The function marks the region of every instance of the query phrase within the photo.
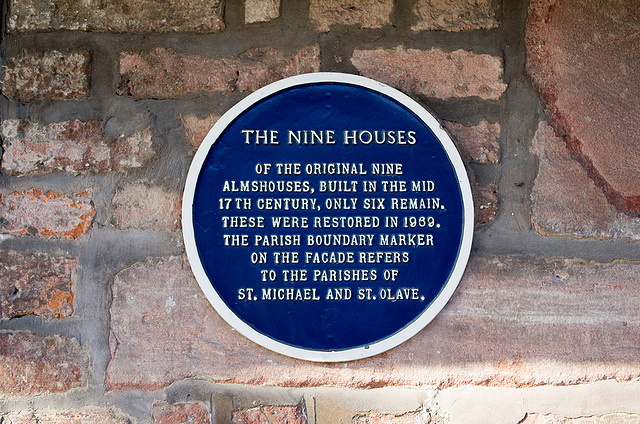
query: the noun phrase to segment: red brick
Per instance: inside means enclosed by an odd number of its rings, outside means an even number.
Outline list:
[[[487,100],[498,100],[507,87],[502,81],[503,65],[500,57],[460,50],[448,52],[435,48],[428,50],[407,49],[403,47],[392,49],[355,50],[351,61],[362,75],[388,84],[409,93],[444,99],[475,96]]]
[[[267,22],[277,18],[280,16],[280,0],[245,0],[245,23]]]
[[[211,93],[215,92],[252,91],[277,80],[299,74],[319,71],[320,63],[319,46],[310,46],[291,53],[286,53],[270,47],[250,49],[239,55],[222,58],[212,58],[190,53],[179,53],[162,47],[143,52],[125,52],[120,54],[120,72],[122,79],[119,93],[132,95],[138,98],[179,98],[191,93],[204,92]]]
[[[485,120],[481,120],[477,125],[467,126],[451,121],[444,121],[444,125],[454,138],[464,160],[471,161],[483,164],[498,164],[500,161],[500,150],[499,141],[501,129],[499,123],[490,123]]]
[[[0,337],[0,397],[25,396],[39,394],[64,392],[74,388],[86,387],[89,370],[89,360],[87,352],[79,344],[75,339],[56,335],[41,335],[22,332],[1,332]]]
[[[154,230],[175,231],[181,228],[180,223],[180,215],[181,211],[180,198],[177,194],[164,188],[143,183],[129,183],[121,189],[117,189],[111,203],[112,223],[119,229],[125,229],[134,228],[143,230],[150,229]]]
[[[520,421],[520,424],[640,424],[640,415],[636,414],[618,413],[614,413],[598,416],[593,416],[573,418],[568,418],[553,414],[547,414],[534,413],[530,414],[527,414],[524,420]]]
[[[219,120],[220,116],[218,115],[210,115],[204,118],[200,118],[193,114],[188,115],[181,115],[181,120],[188,140],[195,148],[199,147],[203,140],[215,123]]]
[[[361,28],[380,28],[391,23],[391,15],[394,5],[392,0],[311,0],[309,11],[309,15],[311,20],[319,30],[326,32],[330,30],[330,26],[335,25],[355,25]]]
[[[168,0],[161,2],[150,0],[139,0],[134,4],[113,0],[102,1],[98,8],[81,0],[55,0],[44,2],[37,0],[11,0],[9,6],[9,14],[7,23],[8,31],[12,33],[23,32],[65,30],[76,30],[124,33],[142,33],[146,32],[159,33],[178,32],[215,33],[224,30],[223,14],[224,2],[219,0]]]
[[[414,7],[414,12],[418,18],[418,22],[411,28],[414,30],[435,30],[456,31],[486,29],[496,28],[499,24],[497,20],[497,2],[490,0],[465,0],[453,2],[449,0],[418,0]]]
[[[493,183],[486,186],[477,185],[476,183],[474,193],[475,219],[475,225],[478,227],[493,222],[498,212],[498,206],[497,187]]]
[[[9,194],[0,195],[0,234],[17,235],[36,235],[48,238],[64,238],[75,239],[88,231],[92,224],[95,212],[91,199],[91,194],[88,190],[72,196],[68,196],[51,192],[44,193],[38,189],[32,189],[23,192],[15,191]]]
[[[381,413],[376,411],[371,412],[354,417],[353,422],[355,424],[434,424],[440,421],[432,420],[431,413],[427,410],[421,410],[417,411],[413,411],[398,415]]]
[[[307,419],[301,404],[296,406],[262,406],[233,412],[232,421],[233,424],[307,424]]]
[[[106,424],[132,424],[132,418],[113,408],[86,407],[76,410],[43,410],[14,412],[6,413],[0,417],[9,424],[91,424],[95,423]]]
[[[114,140],[106,140],[103,127],[99,121],[93,120],[82,122],[78,120],[58,122],[47,125],[14,119],[1,121],[0,131],[3,141],[3,149],[2,172],[12,175],[39,174],[60,171],[79,173],[93,173],[117,170],[121,171],[142,166],[154,156],[152,145],[151,131],[147,128],[129,136],[121,136]]]
[[[602,188],[609,201],[620,210],[635,215],[640,214],[640,160],[640,129],[637,124],[637,112],[640,108],[640,68],[637,62],[637,53],[640,49],[640,39],[636,36],[640,21],[640,4],[635,0],[609,1],[605,0],[581,1],[534,0],[530,3],[526,30],[527,70],[542,97],[557,133],[562,135],[572,155],[577,158],[598,187]]]
[[[241,336],[222,320],[203,296],[182,258],[171,258],[158,263],[138,263],[118,273],[114,281],[110,323],[112,358],[108,366],[106,383],[109,389],[158,389],[194,375],[217,382],[259,385],[264,384],[307,387],[330,385],[364,388],[391,386],[462,386],[470,384],[521,387],[550,384],[565,385],[612,379],[626,382],[640,377],[640,359],[635,350],[620,340],[640,340],[640,282],[637,277],[640,265],[632,262],[595,263],[577,260],[519,259],[473,257],[459,286],[446,307],[431,323],[407,342],[383,354],[350,363],[320,364],[292,359],[266,350]]]
[[[0,251],[0,318],[5,320],[26,315],[36,315],[48,318],[67,318],[73,314],[73,307],[72,274],[76,267],[76,260],[62,257],[53,257],[43,254],[23,254],[13,251]]]
[[[89,80],[90,58],[89,51],[64,53],[55,50],[42,53],[24,50],[21,55],[8,58],[5,66],[2,87],[3,94],[10,99],[26,102],[44,99],[74,99],[87,98],[89,91]]]
[[[210,424],[211,420],[211,416],[206,406],[200,403],[185,403],[169,404],[162,402],[154,404],[153,413],[154,424]]]
[[[589,238],[610,238],[629,237],[640,240],[640,219],[628,216],[616,210],[607,200],[601,189],[594,184],[583,167],[571,157],[563,140],[555,136],[553,129],[545,123],[540,122],[532,143],[532,150],[538,159],[538,173],[531,192],[532,206],[532,220],[535,230],[544,235],[565,235]]]

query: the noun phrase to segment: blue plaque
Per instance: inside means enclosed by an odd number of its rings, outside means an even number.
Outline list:
[[[312,361],[347,361],[375,355],[394,347],[416,334],[445,306],[461,278],[469,256],[473,230],[473,206],[470,186],[462,161],[452,141],[433,116],[412,99],[389,86],[359,76],[331,73],[313,73],[281,80],[251,94],[228,111],[209,132],[195,156],[188,175],[183,199],[183,225],[187,255],[198,283],[218,313],[239,332],[260,345],[285,355]]]

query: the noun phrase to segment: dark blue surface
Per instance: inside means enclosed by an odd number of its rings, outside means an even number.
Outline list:
[[[395,100],[372,90],[344,83],[313,83],[283,90],[255,104],[235,119],[213,145],[202,167],[195,192],[193,210],[195,238],[203,267],[216,291],[232,311],[251,327],[275,340],[292,346],[313,350],[339,350],[368,345],[388,337],[407,326],[425,310],[445,285],[455,263],[460,247],[463,225],[463,207],[461,193],[455,171],[444,149],[428,127],[407,108]],[[327,211],[323,206],[327,197],[354,198],[377,197],[386,198],[387,209],[391,198],[422,198],[438,197],[446,209],[418,211],[384,210]],[[410,251],[410,262],[398,264],[359,264],[356,252],[356,263],[347,265],[304,264],[304,254],[308,252]],[[314,282],[311,274],[307,282],[284,283],[282,269],[309,269],[377,269],[377,281],[343,282]],[[225,180],[306,180],[316,189],[315,193],[222,193]],[[344,130],[393,131],[405,130],[416,131],[416,145],[343,145],[341,136]],[[306,247],[306,234],[375,234],[374,247]],[[382,227],[375,229],[312,229],[314,216],[351,216],[379,216]],[[256,200],[266,197],[316,198],[323,211],[261,211],[256,208]],[[389,301],[358,301],[357,289],[369,287],[376,296],[380,288],[417,287],[425,300]],[[421,233],[434,235],[434,247],[377,247],[379,234]],[[261,301],[261,288],[316,288],[320,301]],[[357,193],[318,193],[319,180],[359,180],[378,180],[378,192],[369,194],[363,193],[360,181]],[[308,163],[363,163],[369,175],[305,175],[303,166]],[[289,130],[335,130],[335,145],[288,145],[286,135]],[[404,216],[433,216],[441,228],[383,228],[384,216],[398,216],[401,223]],[[301,234],[301,247],[253,247],[254,234]],[[265,216],[266,229],[222,229],[221,217],[234,215]],[[246,129],[279,130],[279,145],[247,145],[241,131]],[[310,217],[310,228],[272,230],[270,216],[287,216]],[[219,210],[220,197],[252,197],[254,207],[250,211]],[[403,163],[403,176],[371,176],[371,163]],[[272,259],[273,251],[300,251],[300,264],[275,265]],[[354,292],[351,301],[324,300],[327,288],[348,287]],[[249,234],[250,247],[224,247],[223,234]],[[277,175],[275,163],[302,163],[303,174],[294,176]],[[401,193],[383,193],[381,180],[406,180],[408,191]],[[431,193],[411,192],[411,180],[433,180],[437,189]],[[252,251],[269,253],[268,265],[253,265],[250,260]],[[237,300],[239,288],[254,288],[258,301]],[[276,282],[261,282],[260,269],[273,269],[279,274]],[[273,166],[268,176],[256,175],[256,163],[269,163]],[[384,281],[384,269],[398,269],[398,281]]]

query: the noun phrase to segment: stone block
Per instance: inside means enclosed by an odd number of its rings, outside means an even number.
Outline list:
[[[147,128],[128,136],[123,135],[113,140],[107,140],[101,123],[97,119],[84,122],[78,120],[58,122],[46,125],[9,118],[0,124],[0,134],[3,141],[2,172],[11,175],[40,174],[58,171],[81,173],[93,173],[111,171],[121,171],[140,167],[154,157],[151,130]]]
[[[218,115],[210,115],[204,118],[200,118],[194,114],[187,115],[181,115],[181,119],[185,132],[187,138],[192,146],[199,147],[203,140],[215,123],[219,120],[220,116]]]
[[[636,240],[640,239],[640,218],[630,217],[616,210],[607,200],[601,188],[597,187],[584,168],[572,158],[564,141],[555,135],[554,130],[546,123],[540,122],[532,143],[532,150],[538,159],[538,173],[531,192],[532,206],[532,222],[536,231],[544,235],[565,235],[584,238],[615,238],[628,237]]]
[[[640,22],[640,3],[634,0],[607,1],[597,0],[587,2],[573,1],[535,0],[530,2],[526,27],[527,71],[536,86],[550,116],[557,134],[561,134],[573,157],[577,158],[589,177],[603,190],[609,201],[619,210],[635,216],[640,215],[640,130],[637,124],[637,112],[640,108],[640,67],[637,60],[640,43],[637,33]]]
[[[279,424],[283,423],[290,424],[307,424],[307,419],[301,404],[296,406],[261,406],[249,409],[234,411],[232,417],[232,424]]]
[[[267,22],[275,19],[280,16],[280,0],[245,0],[245,23],[249,24],[250,23]]]
[[[477,125],[466,126],[456,122],[450,121],[444,121],[444,126],[450,133],[453,137],[465,162],[471,161],[482,164],[498,164],[500,161],[500,148],[499,141],[501,128],[499,123],[491,123],[483,119]]]
[[[55,335],[42,335],[23,332],[0,332],[0,389],[0,398],[12,397],[51,393],[60,393],[76,388],[86,387],[89,371],[89,358],[86,350],[81,347],[76,339]]]
[[[2,83],[2,92],[8,99],[24,102],[28,102],[45,99],[80,99],[88,97],[89,89],[90,55],[88,51],[67,53],[54,50],[42,53],[24,50],[20,55],[7,58]]]
[[[445,309],[425,328],[405,343],[383,354],[354,362],[322,364],[292,359],[266,350],[237,333],[217,315],[200,290],[183,258],[173,257],[157,262],[137,263],[117,274],[112,287],[113,297],[110,320],[112,357],[107,369],[106,383],[109,390],[136,389],[159,389],[185,378],[195,376],[219,383],[308,387],[332,385],[359,388],[373,388],[389,386],[432,386],[445,387],[471,385],[523,387],[551,384],[559,385],[580,384],[607,379],[629,381],[640,377],[640,360],[635,349],[619,341],[640,339],[639,265],[632,262],[593,263],[581,260],[517,259],[472,257],[462,280]]]
[[[177,32],[200,33],[216,33],[224,30],[223,14],[224,10],[224,0],[168,0],[161,2],[150,0],[139,0],[134,3],[111,0],[105,0],[95,3],[78,0],[10,0],[7,26],[9,33],[18,33],[39,31],[74,30],[123,33],[162,33]]]
[[[379,28],[391,24],[391,14],[393,10],[394,4],[392,0],[311,0],[309,8],[309,15],[311,20],[321,32],[329,32],[331,25],[353,25],[362,28]]]
[[[568,418],[553,414],[547,414],[533,413],[528,415],[519,423],[524,424],[640,424],[640,414],[613,413],[604,415],[572,418]]]
[[[183,97],[189,94],[201,92],[208,93],[242,91],[240,92],[254,91],[272,82],[294,75],[320,71],[320,51],[318,46],[314,45],[289,53],[269,47],[250,49],[238,55],[221,58],[212,58],[196,54],[182,53],[159,47],[149,51],[139,52],[122,52],[120,58],[121,86],[118,93],[131,95],[141,99],[148,98],[166,99]]]
[[[71,196],[50,192],[44,193],[39,189],[32,189],[21,192],[17,191],[8,194],[0,195],[0,234],[15,235],[35,235],[48,238],[59,238],[76,239],[88,231],[92,224],[96,212],[91,199],[91,194],[88,190]]]
[[[485,29],[490,29],[498,27],[499,23],[497,19],[498,3],[494,0],[464,0],[460,1],[440,0],[418,0],[415,5],[413,10],[419,21],[411,28],[414,30],[432,30],[459,31]]]
[[[498,100],[507,88],[502,79],[503,65],[501,57],[484,54],[478,54],[464,50],[449,52],[436,48],[421,50],[399,47],[394,49],[355,50],[350,60],[362,75],[387,84],[407,93],[442,99],[469,97],[478,97],[484,100]]]
[[[75,410],[52,410],[48,409],[33,411],[24,411],[7,413],[0,416],[3,423],[12,424],[92,424],[96,423],[105,424],[130,424],[134,422],[131,417],[114,408],[85,407]]]
[[[74,294],[72,290],[73,282],[72,274],[76,267],[77,260],[60,257],[54,257],[43,254],[23,254],[13,251],[0,251],[0,319],[5,320],[27,315],[36,315],[46,318],[67,318],[73,314],[73,302]]]
[[[201,403],[186,403],[168,404],[163,402],[159,402],[153,405],[153,420],[154,424],[210,424],[211,420],[210,414],[206,406]]]
[[[143,183],[130,183],[121,188],[117,189],[111,203],[112,222],[117,229],[128,229],[133,228],[143,230],[151,229],[151,230],[174,231],[180,229],[180,216],[181,212],[180,199],[178,194],[164,188]]]
[[[374,411],[355,416],[352,420],[353,424],[434,424],[441,421],[432,420],[431,413],[427,410],[419,410],[417,411],[412,411],[401,414],[390,414]]]

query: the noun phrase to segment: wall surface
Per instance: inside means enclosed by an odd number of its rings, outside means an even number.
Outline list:
[[[640,423],[640,126],[640,4],[635,0],[243,0],[122,1],[110,0],[7,0],[3,4],[0,195],[0,423],[527,423]],[[180,222],[181,195],[189,165],[206,132],[227,109],[260,87],[288,76],[321,70],[363,75],[398,88],[432,111],[452,135],[464,159],[474,191],[476,222],[471,260],[456,293],[436,319],[409,341],[383,354],[355,362],[320,364],[292,359],[267,351],[238,334],[214,312],[192,275],[185,255]]]

